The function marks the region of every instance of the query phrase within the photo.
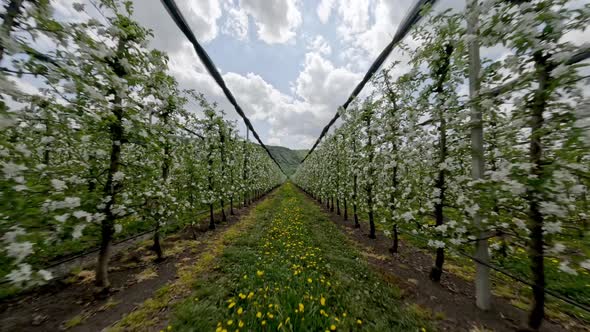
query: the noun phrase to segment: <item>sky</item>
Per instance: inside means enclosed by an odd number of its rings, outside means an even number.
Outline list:
[[[175,0],[193,31],[218,68],[228,86],[266,144],[285,146],[291,148],[309,148],[327,123],[358,83],[372,62],[394,35],[398,25],[414,1],[403,0]],[[151,46],[169,53],[170,59],[170,71],[178,80],[181,88],[191,88],[201,92],[212,101],[217,101],[230,119],[237,119],[237,115],[199,61],[191,45],[174,24],[159,0],[134,0],[135,6],[134,18],[143,25],[153,30],[154,36]],[[244,130],[243,122],[238,120],[238,126]],[[198,108],[193,103],[188,108]]]

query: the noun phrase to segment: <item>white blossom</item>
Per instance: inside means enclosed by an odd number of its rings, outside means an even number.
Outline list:
[[[26,241],[24,242],[13,242],[9,244],[6,248],[7,254],[10,257],[15,258],[16,262],[19,263],[33,252],[33,243]]]

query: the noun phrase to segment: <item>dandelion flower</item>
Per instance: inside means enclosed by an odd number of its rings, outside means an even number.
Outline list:
[[[300,302],[298,308],[300,312],[303,312],[304,310],[304,305],[301,303]]]
[[[325,306],[325,301],[326,301],[324,297],[322,297],[324,296],[320,297],[320,304],[323,306]]]

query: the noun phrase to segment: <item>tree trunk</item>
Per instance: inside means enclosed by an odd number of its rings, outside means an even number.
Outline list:
[[[529,220],[531,269],[534,286],[532,290],[534,299],[529,317],[529,327],[535,330],[539,329],[543,321],[544,315],[545,291],[544,258],[544,236],[543,231],[544,217],[540,211],[540,202],[543,198],[542,193],[544,189],[544,178],[543,149],[542,142],[544,118],[543,118],[548,96],[547,92],[549,79],[549,74],[552,70],[551,66],[547,63],[548,56],[543,56],[541,52],[536,52],[533,56],[535,62],[535,66],[538,82],[538,86],[533,98],[530,109],[531,113],[530,125],[531,127],[531,134],[529,152],[530,163],[532,164],[531,173],[531,178],[535,180],[535,185],[528,185],[526,196],[529,203]]]
[[[445,170],[439,170],[437,178],[435,182],[435,187],[439,192],[438,202],[434,205],[435,222],[436,226],[443,225],[444,221],[445,192],[446,188],[445,183]],[[439,165],[445,162],[447,155],[447,136],[446,119],[442,105],[438,105],[439,131]],[[450,45],[446,45],[444,54],[445,58],[443,63],[436,73],[437,77],[437,85],[434,93],[441,94],[444,92],[444,84],[448,71],[450,63],[450,57],[453,51],[453,47]],[[436,253],[435,265],[432,268],[430,274],[430,279],[436,282],[439,282],[443,271],[444,255],[444,248],[437,248]]]
[[[214,206],[211,202],[211,204],[209,204],[209,213],[210,217],[209,228],[210,229],[212,230],[216,228],[215,224],[214,215]]]
[[[121,160],[121,147],[123,136],[123,127],[122,125],[123,111],[120,107],[116,107],[113,112],[116,120],[110,125],[111,139],[111,145],[110,164],[106,184],[104,190],[104,196],[110,198],[107,202],[104,211],[105,217],[101,223],[101,238],[99,254],[96,270],[96,286],[107,289],[111,286],[108,278],[108,263],[109,261],[116,217],[111,208],[116,204],[117,194],[121,187],[120,183],[114,181],[112,176],[119,171]],[[121,105],[121,98],[115,97],[114,105]]]
[[[348,217],[347,202],[346,198],[343,199],[344,211],[344,221],[347,221],[348,219]]]
[[[158,222],[157,221],[156,226],[154,233],[153,244],[153,249],[157,256],[156,261],[156,262],[160,262],[164,260],[163,251],[161,247],[160,240],[160,235],[159,231],[160,227],[160,223]]]
[[[393,242],[392,247],[390,250],[391,253],[398,253],[399,242],[398,237],[398,226],[396,222],[393,226]]]
[[[225,211],[224,205],[225,203],[223,199],[220,202],[222,217],[222,222],[226,222],[227,221],[227,217]]]
[[[371,110],[367,110],[366,118],[367,132],[368,140],[367,138],[368,158],[368,165],[369,170],[367,176],[369,182],[367,188],[367,203],[369,212],[368,213],[369,223],[370,227],[369,238],[374,239],[376,238],[376,232],[374,219],[373,202],[373,183],[372,183],[374,175],[373,172],[373,164],[374,152],[372,142],[371,120],[372,114]]]

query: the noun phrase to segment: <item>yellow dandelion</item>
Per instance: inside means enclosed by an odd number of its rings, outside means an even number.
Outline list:
[[[263,320],[261,323],[262,326],[266,325],[266,320]]]
[[[258,270],[256,273],[258,277],[262,277],[264,275],[264,271],[262,271]]]
[[[308,278],[307,281],[308,283],[312,283],[313,280],[310,278]]]
[[[323,306],[325,306],[326,299],[322,296],[321,298],[320,296],[320,304]]]
[[[335,331],[336,329],[336,327],[333,323],[330,327],[331,332],[332,331]]]
[[[244,308],[240,307],[237,312],[239,316],[240,315],[243,313],[243,309]]]
[[[257,318],[261,318],[262,317],[262,313],[261,312],[257,312],[256,316]]]
[[[227,323],[228,327],[229,326],[233,324],[233,320],[228,320]]]
[[[299,303],[298,308],[300,312],[303,312],[304,310],[304,305],[301,303]]]
[[[244,325],[244,323],[241,319],[238,324],[238,325],[241,329]]]
[[[252,292],[250,292],[247,297],[249,299],[251,299],[254,295],[254,293]]]
[[[242,293],[239,293],[239,297],[242,299],[245,299],[246,297],[246,295]]]
[[[356,320],[358,321],[356,321],[358,325],[361,325],[362,324],[362,320],[358,319]]]
[[[229,309],[233,308],[236,304],[235,302],[231,302],[228,306]]]

